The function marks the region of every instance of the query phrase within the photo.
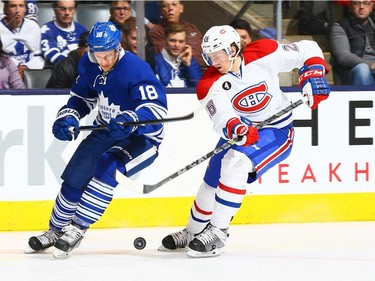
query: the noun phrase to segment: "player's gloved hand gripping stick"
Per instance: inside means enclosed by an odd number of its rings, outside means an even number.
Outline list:
[[[236,139],[230,139],[225,143],[221,146],[206,154],[187,165],[183,168],[179,170],[162,180],[156,183],[151,185],[138,183],[130,179],[117,170],[115,176],[118,183],[129,189],[139,193],[147,194],[156,189],[175,178],[189,170],[208,159],[217,154],[227,149],[236,144],[240,140]],[[306,98],[302,98],[291,104],[282,110],[273,115],[265,120],[259,123],[254,128],[259,129],[263,127],[277,119],[283,115],[293,110],[293,109],[306,102]]]

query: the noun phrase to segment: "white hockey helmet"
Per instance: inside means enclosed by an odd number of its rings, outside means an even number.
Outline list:
[[[238,50],[235,57],[233,59],[238,55],[241,49],[241,40],[239,35],[236,30],[232,27],[228,25],[223,25],[221,26],[214,26],[209,29],[203,37],[202,44],[201,43],[202,51],[202,56],[207,65],[211,65],[212,63],[210,59],[207,55],[208,54],[222,50],[224,50],[229,57],[232,53],[232,49],[231,47],[233,43],[236,45]]]

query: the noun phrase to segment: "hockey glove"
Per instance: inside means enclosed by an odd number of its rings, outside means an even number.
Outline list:
[[[133,111],[128,110],[128,111],[121,112],[121,113],[116,116],[116,118],[111,118],[108,124],[107,123],[107,128],[111,135],[114,139],[119,140],[123,139],[127,137],[133,132],[137,129],[137,126],[124,126],[123,123],[126,123],[139,121],[138,118],[137,114]]]
[[[79,132],[78,130],[74,132],[74,129],[78,129],[79,127],[79,123],[80,117],[79,112],[73,109],[63,107],[58,113],[55,121],[53,125],[52,131],[55,137],[60,140],[65,141],[69,141],[77,139]]]
[[[308,100],[308,104],[312,109],[316,109],[319,103],[324,100],[327,99],[330,93],[330,89],[325,76],[325,69],[323,65],[316,64],[314,65],[304,65],[299,71],[299,84],[302,89],[302,95],[307,96]]]
[[[253,144],[258,141],[259,136],[258,135],[258,130],[250,125],[249,126],[242,122],[239,118],[235,117],[233,117],[227,122],[226,127],[226,135],[227,135],[229,139],[237,139],[236,145],[243,146],[248,146]]]

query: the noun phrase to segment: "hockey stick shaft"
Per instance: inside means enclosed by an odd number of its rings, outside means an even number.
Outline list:
[[[195,114],[195,112],[193,112],[183,116],[175,117],[161,119],[145,120],[143,121],[127,122],[122,123],[120,124],[126,127],[133,126],[141,126],[153,124],[167,123],[172,122],[186,120],[188,120],[193,118]],[[77,130],[76,128],[75,131],[88,131],[105,129],[108,126],[101,124],[99,125],[80,126]]]
[[[124,175],[119,172],[116,173],[116,178],[119,183],[137,192],[145,194],[149,193],[191,169],[208,159],[221,152],[229,148],[236,143],[236,140],[232,139],[226,142],[222,145],[213,150],[192,162],[159,182],[155,184],[151,185],[143,185],[131,180]],[[257,124],[255,128],[259,129],[269,124],[283,115],[291,111],[295,108],[305,102],[301,99],[291,104],[290,105],[263,121]]]
[[[157,124],[173,122],[187,120],[191,119],[199,113],[205,105],[209,99],[211,95],[212,94],[208,94],[204,99],[200,101],[201,105],[192,112],[188,114],[182,116],[159,119],[148,120],[122,123],[123,126],[142,126],[146,125]],[[88,131],[106,129],[107,125],[99,124],[101,125],[96,125],[80,126],[80,127],[76,129],[72,129],[74,133],[74,131]]]

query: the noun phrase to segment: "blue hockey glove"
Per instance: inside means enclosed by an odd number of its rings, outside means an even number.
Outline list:
[[[127,137],[139,127],[135,126],[123,126],[122,123],[126,123],[139,121],[138,118],[137,114],[133,111],[128,110],[128,111],[121,112],[121,113],[116,116],[116,118],[111,118],[108,124],[107,123],[107,128],[111,135],[114,139],[119,140],[123,139]]]
[[[60,140],[65,141],[69,141],[77,139],[79,132],[80,131],[74,131],[74,129],[78,129],[79,127],[79,121],[80,117],[79,112],[75,110],[70,108],[65,108],[63,107],[58,113],[55,121],[53,125],[52,131],[55,137]]]
[[[302,89],[302,95],[307,96],[308,100],[308,104],[312,109],[316,109],[319,103],[324,100],[328,98],[330,93],[330,88],[327,82],[325,75],[325,70],[324,66],[319,64],[313,65],[304,65],[299,71],[299,84]]]
[[[237,117],[233,117],[227,122],[226,127],[226,134],[229,139],[238,139],[238,140],[235,145],[246,146],[251,145],[258,141],[259,136],[258,135],[258,130],[250,125],[248,125],[243,122],[238,118]]]

